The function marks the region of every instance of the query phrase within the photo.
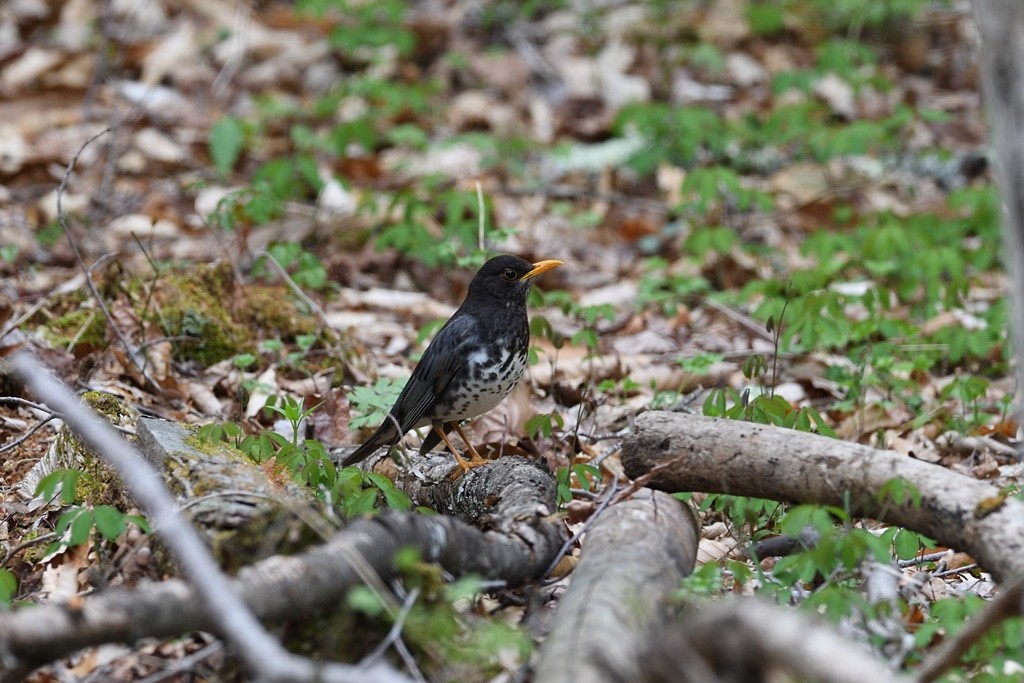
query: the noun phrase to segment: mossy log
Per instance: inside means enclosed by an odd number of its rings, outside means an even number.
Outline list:
[[[151,463],[163,472],[165,483],[193,524],[207,539],[219,563],[230,573],[263,558],[278,554],[291,554],[333,533],[333,526],[328,523],[325,508],[314,500],[309,491],[291,481],[288,477],[271,477],[237,450],[225,444],[202,441],[190,428],[177,423],[141,417],[137,427],[139,449]]]

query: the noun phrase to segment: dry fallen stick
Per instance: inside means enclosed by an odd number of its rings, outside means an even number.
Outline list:
[[[699,531],[695,516],[688,506],[663,493],[644,490],[631,498],[609,506],[587,532],[580,560],[568,589],[559,602],[551,631],[542,648],[536,676],[536,683],[560,683],[564,681],[579,680],[593,683],[634,680],[642,667],[642,653],[651,634],[661,628],[668,612],[668,598],[692,569],[696,555]]]
[[[894,673],[871,657],[860,644],[852,642],[815,616],[785,609],[754,599],[728,599],[706,605],[689,614],[678,628],[664,629],[653,641],[644,657],[646,675],[636,679],[645,683],[705,683],[707,674],[696,675],[691,666],[701,659],[725,681],[771,680],[790,678],[778,675],[779,670],[789,671],[796,679],[828,683],[908,683],[911,679]]]
[[[997,578],[1008,579],[1024,572],[1024,502],[1007,496],[995,486],[892,452],[806,433],[757,424],[656,411],[641,414],[636,421],[636,434],[624,441],[622,460],[628,477],[637,478],[663,463],[671,463],[650,482],[650,487],[671,491],[717,492],[787,501],[851,507],[850,513],[909,528],[969,554]],[[917,491],[919,499],[894,500],[885,493],[896,479],[903,482],[905,491]]]
[[[173,498],[163,486],[159,475],[132,447],[107,424],[84,407],[74,394],[56,380],[27,353],[21,352],[12,357],[12,367],[15,373],[38,398],[63,415],[66,422],[82,439],[116,469],[135,499],[145,508],[154,527],[190,578],[210,620],[238,651],[257,681],[404,681],[408,679],[384,664],[365,669],[337,664],[323,665],[289,653],[259,623],[219,569],[207,547],[177,509]],[[11,638],[4,638],[9,652]]]
[[[451,501],[457,489],[473,501],[473,506],[462,506],[462,516],[488,528],[485,532],[451,516],[388,512],[374,518],[356,520],[324,544],[290,556],[275,556],[240,570],[223,592],[238,596],[261,621],[280,621],[301,618],[336,604],[369,574],[389,578],[395,575],[394,556],[401,548],[416,548],[424,562],[436,562],[454,575],[476,574],[515,585],[539,578],[564,540],[562,522],[553,512],[555,485],[551,475],[521,458],[506,458],[475,469],[456,482],[422,483],[423,491],[415,497],[423,500],[431,496]],[[27,666],[42,664],[80,648],[107,642],[130,642],[145,636],[163,637],[196,630],[221,632],[222,626],[203,595],[179,579],[141,585],[137,590],[110,589],[84,599],[73,612],[60,604],[41,605],[32,609],[0,613],[0,681],[19,681]],[[366,669],[331,665],[319,671],[322,680],[372,680],[374,674],[384,671],[390,680],[407,680],[382,666]],[[168,528],[160,519],[152,518],[158,531],[166,533]],[[118,440],[119,458],[131,449]],[[78,411],[82,409],[71,395],[66,402]],[[139,469],[132,471],[133,478],[146,475]],[[338,677],[330,678],[331,668],[340,672]]]
[[[948,546],[964,550],[998,578],[1007,579],[1024,575],[1024,502],[1006,496],[999,488],[893,452],[764,425],[662,412],[648,412],[636,419],[637,434],[623,444],[623,464],[628,476],[638,476],[664,462],[672,463],[651,482],[652,487],[675,491],[719,492],[797,502],[849,506],[854,515],[872,517],[923,533]],[[1016,581],[922,669],[922,681],[932,681],[982,634],[1008,614],[1019,613],[1020,582]],[[895,501],[881,495],[888,483],[898,478],[919,494],[919,501]]]

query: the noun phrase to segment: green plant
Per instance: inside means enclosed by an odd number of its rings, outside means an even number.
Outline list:
[[[550,306],[559,308],[565,314],[573,317],[582,324],[571,338],[570,343],[584,346],[591,352],[596,352],[599,341],[597,329],[597,323],[602,319],[610,321],[615,319],[615,307],[609,304],[583,305],[578,304],[570,293],[564,290],[550,290],[542,293],[538,292],[536,298],[531,291],[531,303],[540,306]],[[544,320],[530,331],[539,336],[546,336],[552,332],[550,324]]]
[[[751,388],[745,389],[742,394],[730,387],[712,389],[703,403],[703,415],[711,417],[719,417],[771,425],[807,432],[815,432],[828,436],[836,437],[835,432],[824,416],[813,406],[794,407],[782,396],[775,395],[772,389],[760,390],[751,398]],[[770,368],[767,359],[760,354],[752,354],[743,363],[742,370],[745,377],[763,382]],[[779,329],[774,322],[770,321],[769,328],[775,336],[777,346]]]
[[[835,436],[835,432],[827,420],[816,408],[809,406],[795,408],[781,396],[758,394],[752,400],[749,396],[750,390],[745,390],[742,394],[731,388],[711,390],[703,405],[703,415],[711,417],[719,417],[772,425],[804,432],[815,432],[828,436]]]
[[[353,387],[348,393],[349,402],[356,414],[349,422],[349,427],[354,430],[370,425],[375,426],[383,422],[404,387],[407,379],[395,380],[381,377],[371,386],[361,386]]]
[[[683,578],[675,597],[684,600],[689,600],[707,598],[720,594],[726,583],[722,567],[716,563],[707,563],[696,567],[689,575]]]
[[[613,125],[614,132],[623,138],[634,132],[649,142],[629,160],[629,165],[640,173],[649,173],[654,171],[660,163],[667,163],[685,168],[692,163],[700,151],[705,149],[716,155],[724,153],[724,143],[730,138],[724,120],[710,109],[694,107],[678,107],[662,103],[635,103],[624,106],[619,112]]]
[[[472,609],[485,587],[478,577],[463,577],[449,584],[441,583],[435,566],[424,564],[416,552],[400,552],[395,559],[407,605],[401,610],[395,609],[394,600],[363,586],[354,587],[346,596],[347,605],[373,622],[382,622],[387,629],[394,628],[399,617],[402,639],[415,651],[422,652],[427,659],[439,663],[461,663],[495,675],[511,656],[521,663],[527,661],[533,648],[531,638],[516,626],[478,618]]]
[[[586,491],[590,491],[594,482],[600,480],[600,470],[595,466],[583,463],[575,463],[568,467],[560,467],[556,473],[557,493],[557,501],[560,506],[567,504],[573,499],[572,484],[575,479],[580,488]]]
[[[698,374],[705,373],[710,370],[713,365],[720,362],[725,358],[724,354],[718,353],[698,353],[690,357],[677,359],[676,363],[680,368],[689,373]],[[751,357],[764,358],[756,354]]]
[[[955,378],[941,390],[940,397],[944,399],[956,399],[961,403],[963,413],[953,420],[954,426],[962,433],[971,433],[988,421],[988,414],[982,412],[982,400],[987,396],[990,384],[985,378],[974,375],[963,375]]]
[[[698,508],[703,512],[709,512],[721,517],[730,523],[737,533],[753,540],[774,532],[778,526],[777,516],[786,508],[780,503],[772,500],[719,494],[708,494]]]
[[[891,0],[881,3],[864,0],[841,0],[837,2],[825,0],[770,0],[787,11],[800,13],[807,22],[822,24],[827,28],[837,32],[850,30],[864,26],[878,26],[917,15],[927,6],[926,0]]]
[[[618,401],[623,402],[630,396],[634,395],[641,385],[630,378],[630,377],[626,376],[619,379],[605,379],[598,383],[596,390],[602,394],[616,398]]]
[[[241,154],[245,137],[245,126],[240,119],[233,117],[224,117],[217,121],[210,129],[209,142],[209,151],[215,167],[221,176],[226,176],[234,167]]]
[[[713,216],[719,219],[731,211],[747,212],[755,209],[763,212],[772,210],[774,203],[770,195],[762,191],[745,187],[739,174],[727,166],[710,166],[692,170],[683,181],[681,189],[683,204],[675,208],[695,212],[701,216]],[[704,228],[693,231],[686,243],[686,250],[699,256],[710,250],[726,253],[737,240],[734,231],[723,228]]]
[[[226,196],[218,204],[213,214],[208,217],[210,223],[224,230],[233,230],[240,225],[264,224],[280,216],[287,201],[299,199],[313,199],[322,188],[323,184],[312,156],[299,154],[286,159],[278,158],[264,163],[257,169],[249,186]]]
[[[141,515],[125,513],[110,505],[96,505],[90,506],[74,505],[79,479],[84,475],[80,469],[64,468],[54,471],[42,478],[37,485],[35,495],[49,501],[58,497],[61,504],[68,507],[61,513],[54,530],[58,538],[47,547],[45,554],[48,559],[65,552],[69,548],[79,545],[89,540],[94,530],[104,539],[115,540],[123,533],[128,524],[133,524],[149,534],[149,524]]]
[[[638,284],[637,306],[642,307],[652,305],[661,310],[664,315],[671,316],[675,314],[679,305],[695,295],[709,293],[712,285],[703,276],[696,274],[679,274],[671,272],[669,262],[661,258],[649,258],[645,265],[645,271]]]
[[[395,486],[391,480],[373,472],[364,472],[351,466],[338,471],[336,480],[329,489],[329,501],[339,506],[343,515],[349,517],[372,514],[376,512],[382,500],[389,509],[402,510],[409,510],[413,505],[406,494]]]
[[[377,250],[392,249],[415,258],[430,267],[466,262],[462,257],[468,256],[470,263],[482,262],[482,253],[477,251],[481,223],[493,211],[490,200],[484,196],[482,208],[480,198],[476,192],[443,187],[433,187],[441,181],[427,178],[422,189],[409,188],[395,193],[388,211],[389,215],[397,214],[398,218],[384,223],[376,239]],[[507,233],[503,231],[492,231],[491,239],[499,239]]]
[[[963,655],[960,666],[944,680],[962,680],[983,681],[987,683],[1011,683],[1019,678],[1019,671],[1024,658],[1022,647],[1024,640],[1024,620],[1017,616],[1001,622],[991,628]],[[918,626],[914,634],[914,641],[918,648],[926,648],[938,640],[952,638],[980,612],[989,605],[989,601],[972,594],[967,594],[961,597],[936,600],[928,609],[924,622]]]
[[[9,606],[17,592],[18,583],[16,575],[8,569],[0,568],[0,607]]]
[[[530,438],[537,438],[539,435],[550,439],[555,429],[562,429],[564,425],[564,420],[560,414],[556,413],[540,413],[530,418],[525,425],[525,431]]]
[[[332,45],[350,57],[365,58],[379,48],[392,46],[403,56],[409,54],[415,45],[415,34],[405,25],[406,3],[401,0],[383,0],[372,3],[350,2],[346,0],[303,0],[298,4],[299,10],[322,16],[330,9],[335,10],[341,18],[338,24],[330,30],[329,39]]]
[[[318,291],[326,288],[329,284],[326,270],[317,256],[306,250],[299,243],[284,243],[276,242],[268,246],[267,250],[271,257],[284,269],[291,272],[291,277],[299,286]],[[252,273],[254,277],[264,277],[270,279],[276,277],[276,272],[269,269],[265,263],[265,257],[260,257],[253,265]]]
[[[295,481],[313,489],[316,495],[336,507],[346,516],[370,514],[377,511],[381,502],[392,509],[408,510],[412,507],[408,497],[386,478],[374,473],[367,473],[353,467],[338,470],[320,442],[313,439],[300,439],[302,424],[317,407],[304,409],[300,401],[291,397],[271,397],[266,409],[283,416],[290,426],[290,438],[268,429],[256,434],[245,434],[239,425],[232,423],[217,423],[201,427],[198,433],[201,438],[208,441],[226,441],[244,453],[256,463],[275,463],[286,469]]]

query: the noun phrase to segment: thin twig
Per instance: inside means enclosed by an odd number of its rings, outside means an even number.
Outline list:
[[[918,565],[930,562],[935,562],[940,560],[947,555],[947,551],[939,551],[941,552],[928,553],[905,560],[899,560],[898,565],[899,567],[904,568]]]
[[[979,565],[976,563],[972,563],[963,566],[933,573],[932,576],[935,578],[940,578],[952,575],[960,574],[966,572],[976,569]]]
[[[615,495],[618,485],[618,475],[612,481],[604,497],[593,513],[586,521],[577,532],[564,543],[557,553],[549,566],[541,576],[543,578],[551,574],[563,557],[582,537],[592,524],[612,501],[616,497]]]
[[[6,565],[8,561],[21,551],[32,546],[48,542],[57,538],[56,532],[50,532],[24,541],[12,547],[6,551],[2,559],[0,559],[0,566]]]
[[[44,405],[24,398],[11,396],[0,396],[0,403],[25,406],[50,415],[54,415],[54,412]]]
[[[112,127],[108,126],[84,142],[69,162],[58,188],[56,197],[58,222],[67,238],[79,266],[84,273],[87,287],[103,313],[109,325],[124,348],[129,359],[158,396],[164,395],[162,389],[148,373],[144,364],[140,362],[137,352],[129,342],[115,322],[105,302],[99,293],[92,278],[91,268],[86,266],[77,242],[72,235],[68,225],[62,202],[68,181],[80,156],[89,145],[100,137],[112,131]]]
[[[223,651],[223,643],[218,640],[213,640],[198,650],[176,660],[172,660],[168,666],[168,660],[161,658],[161,664],[164,668],[157,672],[136,681],[136,683],[159,683],[173,676],[190,671],[199,663]],[[102,675],[109,675],[110,672],[101,670]],[[97,681],[108,680],[101,676]]]
[[[760,337],[772,342],[772,336],[766,329],[764,325],[756,321],[734,309],[719,302],[710,297],[702,297],[703,303],[728,317],[733,321],[738,323]]]
[[[61,416],[57,414],[52,414],[36,423],[35,425],[15,439],[0,446],[0,454],[13,449],[23,443],[30,438],[44,426],[51,421],[56,419],[60,419]]]
[[[139,348],[142,349],[164,342],[197,342],[201,339],[191,335],[177,335],[175,336],[169,336],[159,337],[145,341],[139,344]]]
[[[267,250],[261,250],[256,256],[264,256],[297,297],[316,315],[322,327],[327,327],[327,316],[325,312],[317,303],[307,296],[300,286],[296,283],[276,259]]]
[[[373,663],[382,658],[389,647],[399,639],[406,620],[418,597],[420,592],[419,587],[414,587],[406,596],[401,609],[395,619],[390,630],[383,640],[369,653],[363,658],[361,664],[365,666]]]
[[[478,204],[478,247],[480,251],[485,251],[485,206],[484,197],[480,181],[478,178],[475,182]]]
[[[661,462],[654,466],[646,473],[635,480],[617,496],[617,502],[627,499],[639,490],[644,487],[662,471],[676,464],[681,458],[677,457]]]

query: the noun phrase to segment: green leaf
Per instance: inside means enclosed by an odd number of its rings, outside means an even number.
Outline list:
[[[754,2],[746,6],[745,14],[749,26],[752,32],[759,35],[768,35],[782,31],[785,27],[783,11],[781,7],[772,3]]]
[[[411,501],[407,495],[402,491],[393,487],[382,491],[385,501],[389,508],[401,511],[406,511],[411,509],[412,505]]]
[[[922,547],[919,536],[915,533],[905,529],[899,529],[893,539],[893,548],[898,558],[903,560],[907,560],[915,557]]]
[[[58,487],[60,487],[61,504],[68,505],[74,502],[77,482],[82,473],[79,469],[62,468],[54,471],[42,478],[37,485],[35,495],[40,496],[45,500],[51,500],[55,494]]]
[[[0,567],[0,605],[9,605],[17,590],[17,577],[9,570]]]
[[[244,139],[244,129],[241,121],[233,117],[225,117],[216,122],[210,130],[209,147],[210,154],[216,168],[221,175],[227,175],[234,167],[240,155]]]
[[[560,483],[557,486],[557,502],[559,505],[563,505],[571,501],[573,497],[570,487],[566,484]]]
[[[376,510],[377,489],[371,488],[360,490],[358,493],[344,501],[344,509],[348,517],[370,514]]]
[[[550,438],[555,426],[561,428],[564,424],[563,418],[558,413],[541,413],[529,419],[525,425],[525,429],[528,436],[535,438],[541,435],[546,438]]]
[[[384,606],[376,593],[366,586],[356,586],[351,589],[346,596],[346,600],[349,606],[354,610],[361,612],[370,616],[376,616],[381,614],[384,610]]]
[[[247,369],[255,365],[258,361],[258,357],[250,353],[242,353],[235,356],[232,361],[234,366],[240,369]]]
[[[680,358],[676,359],[676,363],[686,372],[697,374],[707,372],[714,364],[723,360],[726,355],[719,353],[698,353],[690,358]]]
[[[69,547],[79,545],[87,541],[94,524],[94,519],[92,511],[82,508],[76,510],[70,525],[70,533],[66,543]]]
[[[828,511],[824,508],[814,505],[800,505],[792,508],[788,511],[782,521],[782,532],[787,535],[798,537],[805,526],[812,526],[823,534],[827,534],[833,530],[834,522]]]
[[[93,516],[96,528],[104,537],[110,540],[116,539],[124,530],[126,525],[125,520],[125,516],[119,509],[106,505],[97,505],[93,510]]]
[[[151,528],[147,520],[143,516],[136,514],[128,514],[124,516],[125,523],[130,523],[135,525],[145,533],[147,534],[151,533]]]

